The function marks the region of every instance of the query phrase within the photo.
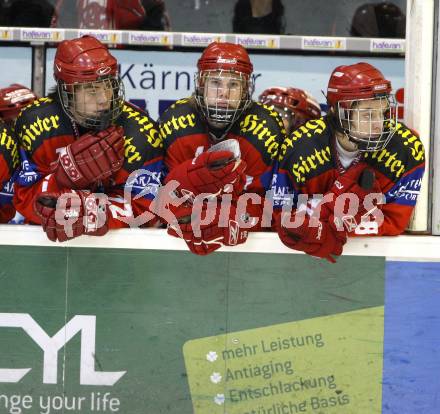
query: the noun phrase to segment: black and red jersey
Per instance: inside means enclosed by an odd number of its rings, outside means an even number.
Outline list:
[[[15,210],[12,203],[13,197],[13,183],[15,174],[20,164],[19,149],[15,138],[11,129],[4,124],[0,119],[0,223],[6,223],[13,218],[15,214]]]
[[[136,216],[146,211],[160,184],[163,171],[163,142],[156,122],[152,120],[147,113],[129,103],[125,103],[121,114],[114,124],[124,128],[124,140],[125,160],[122,168],[110,179],[93,190],[107,194],[110,202],[109,209],[111,213],[109,228],[118,228],[128,226],[118,218]],[[79,136],[89,131],[78,130],[64,111],[58,100],[47,97],[38,100],[21,112],[16,121],[15,131],[21,147],[22,165],[15,187],[14,201],[17,209],[29,222],[40,223],[39,217],[33,212],[33,201],[38,194],[44,191],[60,191],[51,172],[51,163],[57,161],[60,150],[73,142]],[[128,177],[137,170],[138,174],[132,176],[128,181]]]
[[[406,228],[419,194],[425,166],[425,154],[423,145],[418,136],[404,125],[398,122],[396,132],[385,149],[372,152],[361,152],[359,162],[364,162],[374,171],[376,179],[385,197],[386,203],[381,208],[384,215],[384,222],[379,228],[372,226],[359,225],[351,235],[364,235],[368,234],[383,235],[396,235],[402,233]],[[281,145],[279,153],[279,165],[276,172],[273,185],[275,206],[279,208],[284,204],[296,200],[299,193],[311,195],[327,193],[333,185],[338,176],[342,173],[335,144],[335,134],[327,117],[309,121],[297,129]]]
[[[277,112],[260,103],[254,102],[244,112],[221,140],[236,139],[239,144],[242,160],[246,162],[247,183],[245,188],[245,192],[252,192],[262,195],[270,188],[272,178],[274,162],[277,156],[279,147],[285,136],[285,132],[282,121]],[[193,158],[206,150],[216,143],[210,134],[209,126],[199,113],[192,98],[188,98],[177,101],[166,110],[160,120],[160,131],[164,140],[165,154],[165,165],[169,171],[184,161]]]

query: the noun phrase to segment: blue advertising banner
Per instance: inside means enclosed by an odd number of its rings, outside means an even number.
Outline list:
[[[383,414],[408,414],[412,413],[435,414],[440,413],[439,386],[440,360],[440,306],[439,297],[440,275],[440,263],[386,262],[385,294],[385,326],[384,349],[383,398],[382,410]]]

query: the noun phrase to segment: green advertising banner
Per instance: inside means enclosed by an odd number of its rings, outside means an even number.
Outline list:
[[[0,246],[0,413],[20,414],[91,413],[155,414],[163,413],[228,414],[340,413],[381,414],[385,258],[341,257],[335,265],[306,256],[245,253],[218,253],[205,257],[196,257],[188,252],[105,249],[22,247]]]

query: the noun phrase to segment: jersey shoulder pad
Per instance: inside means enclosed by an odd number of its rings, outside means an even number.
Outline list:
[[[3,158],[7,165],[10,173],[16,169],[20,165],[20,160],[17,142],[13,133],[11,129],[4,124],[5,123],[0,122],[0,154]],[[1,179],[0,182],[1,185]]]
[[[159,127],[162,138],[163,136],[165,148],[168,148],[177,138],[200,133],[206,133],[206,126],[199,114],[192,98],[186,98],[177,101],[168,107],[166,111],[161,115],[159,122]]]
[[[331,129],[324,118],[318,118],[320,119],[310,120],[292,132],[290,136],[285,139],[280,148],[279,157],[281,168],[286,169],[297,179],[298,184],[303,184],[312,178],[320,175],[331,169],[333,169],[335,165],[332,149],[333,133]]]
[[[40,146],[45,139],[57,136],[73,134],[73,128],[70,120],[63,110],[60,104],[56,101],[48,97],[37,99],[21,111],[16,120],[15,127],[15,132],[20,144],[30,153]]]
[[[386,148],[370,153],[365,153],[366,162],[373,166],[394,182],[400,179],[407,172],[412,170],[418,166],[424,164],[425,160],[425,152],[423,144],[417,133],[408,128],[402,123],[397,123],[397,129]]]
[[[125,165],[127,170],[133,170],[141,168],[145,162],[157,157],[160,157],[163,151],[163,141],[160,135],[157,122],[151,119],[147,112],[135,106],[125,102],[121,116],[117,120],[117,125],[122,126],[124,130]]]
[[[244,138],[254,146],[264,158],[266,162],[276,158],[280,144],[285,139],[285,130],[281,119],[278,113],[269,107],[258,102],[252,102],[251,106],[245,111],[231,129],[230,132]]]

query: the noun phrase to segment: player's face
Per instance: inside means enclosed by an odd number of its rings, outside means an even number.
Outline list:
[[[82,117],[97,117],[101,113],[110,109],[113,96],[113,87],[110,79],[106,79],[106,80],[81,84],[75,85],[74,104],[74,113]]]
[[[244,82],[246,81],[237,74],[231,72],[217,71],[213,71],[206,75],[204,87],[204,97],[206,104],[210,107],[218,107],[230,109],[235,109],[239,107],[244,91]]]
[[[383,133],[384,125],[385,113],[389,111],[389,102],[385,99],[376,99],[370,100],[360,101],[353,106],[355,107],[350,110],[350,128],[353,136],[363,139],[374,139],[379,137]]]

